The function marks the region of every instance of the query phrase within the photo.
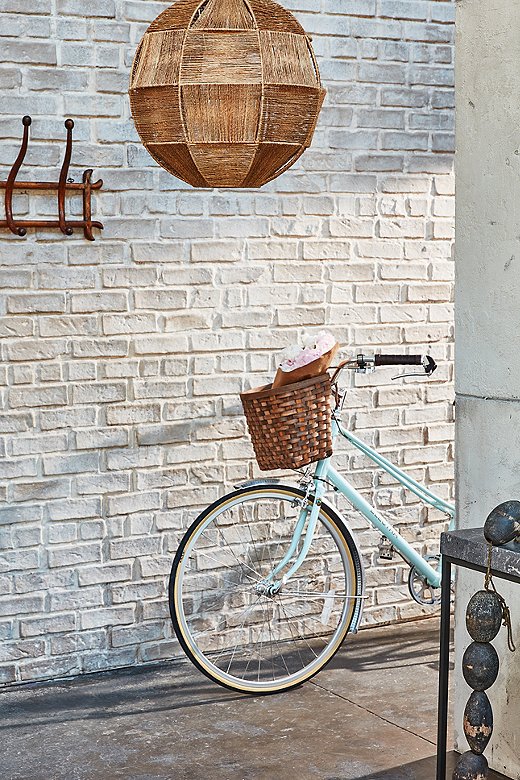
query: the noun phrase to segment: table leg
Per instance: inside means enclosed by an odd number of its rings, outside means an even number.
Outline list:
[[[442,562],[442,584],[441,607],[440,642],[439,669],[438,711],[437,756],[437,763],[436,780],[445,780],[446,772],[448,701],[449,664],[450,640],[451,594],[451,562],[443,555]]]

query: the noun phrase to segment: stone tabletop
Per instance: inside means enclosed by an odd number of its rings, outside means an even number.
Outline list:
[[[446,532],[441,535],[441,554],[447,556],[455,563],[483,569],[487,568],[488,554],[488,544],[484,536],[482,527]],[[495,576],[520,582],[520,543],[512,542],[506,545],[493,548],[492,561],[492,571]]]

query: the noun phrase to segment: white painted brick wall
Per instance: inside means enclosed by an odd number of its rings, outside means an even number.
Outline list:
[[[312,147],[295,168],[261,191],[194,191],[157,168],[140,145],[130,118],[126,92],[132,55],[147,25],[168,3],[139,0],[0,0],[0,175],[4,177],[18,150],[22,114],[33,115],[32,144],[23,176],[54,179],[63,148],[63,118],[76,118],[74,173],[93,165],[106,182],[93,207],[107,227],[95,244],[49,232],[21,238],[0,234],[0,402],[0,683],[56,677],[170,657],[178,652],[168,620],[164,581],[180,536],[199,508],[218,497],[225,488],[256,473],[236,394],[244,387],[263,382],[275,371],[275,354],[305,328],[329,326],[349,353],[363,349],[430,351],[441,364],[429,385],[395,385],[388,370],[354,382],[345,419],[367,440],[446,496],[451,495],[452,461],[451,390],[453,185],[453,2],[419,0],[321,0],[286,0],[313,37],[328,94]],[[375,473],[360,456],[341,449],[337,462],[380,508],[390,508],[405,536],[424,550],[435,549],[441,518],[405,497],[388,477]],[[378,535],[352,517],[364,549],[369,589],[366,622],[388,621],[419,614],[407,597],[402,566],[374,566]],[[56,209],[50,198],[17,194],[17,214],[50,215]]]

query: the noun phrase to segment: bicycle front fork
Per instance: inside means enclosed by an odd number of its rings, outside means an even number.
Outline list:
[[[274,596],[289,580],[299,569],[305,560],[313,540],[319,516],[324,488],[321,482],[315,482],[313,496],[307,495],[297,502],[301,505],[300,514],[287,552],[282,559],[262,582],[257,584],[256,589],[259,594]],[[275,578],[288,566],[299,547],[303,535],[303,540],[295,561],[279,580]]]

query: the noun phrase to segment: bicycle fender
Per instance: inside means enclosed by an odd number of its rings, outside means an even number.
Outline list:
[[[233,486],[236,490],[250,487],[273,484],[280,484],[283,482],[291,487],[297,487],[296,483],[288,483],[279,478],[258,478],[255,479],[236,484]]]
[[[343,526],[345,530],[352,542],[358,561],[360,581],[361,597],[359,600],[359,609],[356,610],[355,618],[351,626],[349,633],[357,633],[362,620],[365,597],[365,578],[363,560],[360,549],[355,536],[346,520],[336,507],[330,501],[323,497],[322,502],[339,523]]]

